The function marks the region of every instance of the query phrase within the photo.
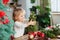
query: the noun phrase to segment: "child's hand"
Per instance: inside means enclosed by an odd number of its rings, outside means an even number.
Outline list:
[[[27,23],[27,27],[30,25],[35,25],[36,23],[36,21],[32,21],[31,19],[31,21]]]
[[[35,25],[36,23],[36,21],[32,21],[32,19],[29,23],[31,24],[29,25]]]

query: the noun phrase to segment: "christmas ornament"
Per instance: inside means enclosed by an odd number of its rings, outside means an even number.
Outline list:
[[[31,33],[30,38],[31,39],[35,38],[34,37]]]
[[[4,11],[0,11],[0,20],[2,24],[6,24],[10,22],[9,21]],[[5,17],[6,17],[6,18],[5,19]]]
[[[32,35],[35,37],[36,35],[34,32],[30,32],[27,34]]]
[[[11,36],[11,40],[14,40],[14,36],[12,34]]]
[[[3,4],[7,4],[9,1],[10,0],[2,0]]]
[[[0,17],[1,19],[4,15],[5,17],[5,12],[4,11],[0,11]]]
[[[44,38],[45,36],[45,34],[39,31],[40,32],[30,32],[29,35],[29,39],[30,39],[41,38],[39,37]]]
[[[6,20],[2,23],[5,24],[9,23],[9,20],[8,19],[4,19]]]
[[[37,35],[40,37],[45,37],[45,34],[41,32],[37,32]]]

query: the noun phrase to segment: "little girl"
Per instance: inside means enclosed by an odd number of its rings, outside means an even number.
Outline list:
[[[30,22],[26,23],[24,23],[25,19],[25,10],[21,8],[16,8],[13,13],[13,18],[15,22],[14,29],[16,33],[14,34],[14,38],[17,38],[23,36],[25,28],[26,27],[28,27],[30,25],[35,25],[36,23],[36,22],[31,20]]]

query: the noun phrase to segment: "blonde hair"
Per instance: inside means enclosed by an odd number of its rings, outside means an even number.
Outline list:
[[[19,17],[20,13],[25,13],[25,10],[21,8],[16,8],[15,10],[14,8],[13,15],[13,20],[16,21],[18,20],[18,15]]]

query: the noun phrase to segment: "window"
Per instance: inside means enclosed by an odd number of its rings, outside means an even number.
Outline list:
[[[60,0],[51,0],[51,11],[54,12],[60,12]]]

